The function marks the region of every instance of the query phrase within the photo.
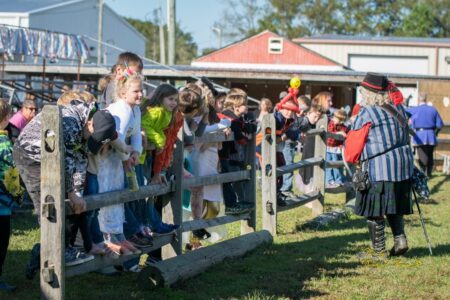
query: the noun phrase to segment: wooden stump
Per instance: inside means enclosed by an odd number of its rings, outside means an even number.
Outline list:
[[[273,238],[269,231],[263,230],[256,232],[247,234],[203,248],[178,256],[158,262],[142,270],[139,276],[139,285],[143,288],[152,288],[157,286],[162,287],[169,287],[178,282],[183,281],[203,272],[210,267],[219,263],[228,258],[233,258],[240,257],[264,243],[272,242]]]

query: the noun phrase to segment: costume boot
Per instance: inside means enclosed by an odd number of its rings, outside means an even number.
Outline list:
[[[367,222],[370,236],[372,243],[372,247],[373,251],[377,254],[384,253],[385,251],[385,222],[384,218],[382,219],[368,219]]]
[[[394,238],[394,245],[390,251],[390,255],[393,256],[398,256],[404,254],[409,249],[406,237],[404,230],[404,222],[403,215],[387,215],[387,218],[393,234]]]

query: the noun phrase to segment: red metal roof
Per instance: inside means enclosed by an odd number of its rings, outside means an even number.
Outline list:
[[[307,65],[330,66],[341,66],[340,64],[324,57],[317,53],[283,38],[283,52],[280,54],[275,54],[269,53],[268,48],[269,38],[274,37],[281,38],[276,34],[266,30],[252,37],[230,45],[194,60],[194,62],[225,63],[265,64],[285,65]]]

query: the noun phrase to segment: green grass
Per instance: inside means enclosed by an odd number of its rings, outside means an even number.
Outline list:
[[[421,206],[433,246],[434,256],[430,257],[417,213],[406,217],[406,231],[411,250],[403,258],[390,259],[386,264],[367,265],[361,264],[355,255],[369,246],[369,239],[364,220],[351,214],[348,219],[318,231],[298,231],[299,226],[311,218],[309,209],[303,207],[279,214],[279,234],[275,239],[273,244],[261,247],[240,259],[227,261],[192,279],[182,283],[173,289],[139,290],[136,285],[138,274],[124,273],[119,276],[109,277],[96,274],[89,274],[67,279],[66,298],[71,299],[290,299],[310,298],[331,299],[450,299],[450,293],[450,191],[449,176],[439,175],[431,180],[433,203]],[[24,280],[23,272],[32,244],[38,240],[39,233],[34,218],[29,215],[20,214],[14,216],[12,237],[4,271],[5,279],[18,286],[18,291],[13,294],[0,294],[0,299],[37,299],[39,295],[39,282],[37,278],[33,281]],[[329,211],[344,204],[344,194],[332,195],[327,194],[325,210]],[[239,224],[231,224],[228,228],[230,237],[238,235]],[[388,248],[392,247],[392,236],[387,229]]]

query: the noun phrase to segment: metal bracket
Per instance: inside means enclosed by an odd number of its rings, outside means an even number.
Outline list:
[[[53,265],[49,265],[51,266],[45,267],[43,268],[41,272],[42,272],[42,277],[44,281],[48,283],[52,283],[54,281],[55,277],[55,270]],[[48,261],[44,264],[47,265],[49,264]]]
[[[274,214],[273,203],[269,201],[267,201],[266,204],[266,212],[271,215],[273,215]]]
[[[271,177],[272,175],[272,166],[271,164],[267,164],[265,167],[265,174],[267,177]]]
[[[49,195],[45,197],[45,201],[46,202],[42,203],[42,213],[41,211],[42,217],[48,218],[47,219],[51,222],[56,222],[56,209],[54,199],[52,196]]]

